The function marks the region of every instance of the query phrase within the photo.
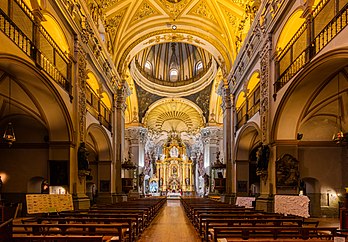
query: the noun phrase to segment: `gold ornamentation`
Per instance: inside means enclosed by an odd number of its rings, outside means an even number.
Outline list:
[[[180,14],[186,7],[190,2],[190,0],[159,0],[164,6],[164,10],[166,10],[173,19],[177,19]]]
[[[147,2],[145,1],[138,9],[135,13],[131,21],[131,25],[135,24],[133,23],[144,18],[150,18],[148,17],[159,15],[159,12],[156,11],[153,6],[152,6]]]
[[[199,3],[194,7],[190,13],[191,14],[203,17],[208,19],[212,21],[216,24],[217,22],[214,16],[214,15],[209,7],[208,3],[204,0],[203,1],[199,1]]]
[[[117,12],[112,17],[107,19],[105,23],[106,27],[108,31],[106,32],[109,32],[109,29],[112,34],[116,34],[118,28],[128,8],[125,8]]]

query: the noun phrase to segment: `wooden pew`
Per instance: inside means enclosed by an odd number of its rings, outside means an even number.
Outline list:
[[[101,223],[127,223],[127,228],[129,233],[131,237],[137,238],[143,230],[144,228],[143,226],[142,215],[138,214],[110,213],[104,213],[100,214],[92,213],[61,213],[56,217],[37,217],[36,219],[38,223],[42,223],[39,221],[56,221],[61,223],[68,222],[72,222],[74,221],[82,223],[85,221]]]
[[[11,241],[12,228],[13,220],[14,219],[10,219],[0,224],[0,241],[9,242]]]
[[[27,224],[27,223],[31,224],[35,223],[40,224],[46,223],[55,224],[91,224],[115,224],[122,225],[126,230],[126,234],[128,234],[129,240],[130,241],[136,240],[138,235],[137,233],[137,229],[136,225],[137,225],[135,218],[114,218],[116,217],[108,218],[101,218],[89,217],[83,216],[85,217],[37,217],[33,219],[22,219],[21,222],[23,224]]]
[[[74,235],[87,236],[96,235],[117,237],[120,242],[124,241],[124,236],[126,231],[122,224],[98,224],[94,223],[90,224],[42,224],[33,223],[29,224],[12,224],[13,229],[12,234],[13,232],[13,237],[20,237],[20,235]]]
[[[39,236],[29,235],[31,236],[12,237],[11,240],[13,242],[34,242],[32,241],[38,242],[42,241],[43,242],[104,242],[108,240],[103,239],[103,236]]]
[[[202,213],[197,217],[198,223],[194,224],[201,235],[202,233],[202,229],[203,229],[205,225],[205,221],[209,219],[222,219],[220,220],[229,219],[253,219],[251,220],[260,219],[272,219],[291,218],[295,218],[293,217],[284,217],[283,215],[279,214],[267,214],[269,213],[264,214],[260,213],[252,214],[247,214],[239,213],[235,214],[225,213]]]
[[[204,228],[203,233],[203,238],[205,241],[209,241],[209,233],[213,233],[213,228],[216,227],[221,227],[219,228],[226,227],[268,227],[302,227],[303,220],[299,218],[265,218],[249,219],[245,219],[224,218],[226,219],[220,218],[209,218],[211,219],[206,219]]]
[[[312,238],[327,239],[333,239],[336,234],[338,227],[316,227],[318,228],[310,227],[261,227],[249,226],[247,227],[213,227],[213,236],[212,241],[217,242],[219,238],[225,238],[229,241],[233,241],[233,239],[240,239],[247,240],[251,238],[258,239],[288,239],[295,239],[297,238],[305,240]]]

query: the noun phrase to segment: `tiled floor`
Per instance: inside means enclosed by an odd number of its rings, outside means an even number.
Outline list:
[[[167,203],[163,209],[154,220],[151,224],[144,232],[138,242],[200,242],[201,240],[198,234],[191,223],[187,218],[182,207],[180,205],[180,200],[167,200]]]

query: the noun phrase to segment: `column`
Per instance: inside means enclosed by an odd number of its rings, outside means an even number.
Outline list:
[[[90,204],[90,200],[86,194],[86,177],[88,174],[88,169],[79,169],[78,162],[78,148],[85,142],[86,120],[86,115],[87,111],[86,106],[86,83],[87,75],[86,71],[87,61],[86,53],[78,39],[76,37],[75,42],[75,47],[74,54],[77,61],[76,78],[76,82],[74,86],[75,97],[77,97],[73,99],[74,113],[75,116],[73,120],[75,121],[74,127],[75,125],[77,132],[77,143],[73,149],[71,149],[70,162],[70,168],[71,178],[73,182],[73,200],[75,209],[84,209],[89,208]]]
[[[214,180],[214,175],[212,171],[211,166],[215,160],[217,152],[222,151],[222,145],[223,138],[222,127],[216,126],[209,126],[207,127],[202,129],[201,131],[201,135],[203,143],[204,149],[203,147],[204,153],[204,163],[205,173],[210,176],[209,188],[205,188],[205,193],[206,195],[213,192]]]
[[[260,75],[260,118],[261,140],[263,145],[268,145],[270,141],[270,98],[272,95],[272,85],[268,85],[271,81],[271,48],[271,36],[268,36],[264,46],[260,54],[260,64],[261,68]],[[260,176],[260,195],[256,201],[256,209],[259,209],[270,212],[273,211],[273,199],[272,195],[275,190],[275,157],[271,157],[274,152],[274,148],[271,147],[270,155],[270,159],[268,163],[267,173]]]
[[[226,193],[224,197],[223,195],[222,201],[228,203],[234,203],[235,196],[236,192],[236,165],[233,161],[234,137],[235,112],[234,107],[232,104],[233,98],[231,98],[231,94],[227,79],[223,79],[221,87],[218,94],[222,96],[222,100],[223,120],[223,150],[224,148],[223,156],[224,162],[226,165]]]
[[[128,143],[128,149],[131,153],[132,155],[131,160],[134,164],[138,166],[137,174],[136,178],[137,188],[137,192],[144,191],[144,184],[140,184],[139,181],[139,175],[143,170],[144,166],[145,150],[145,145],[147,137],[147,129],[140,126],[138,126],[132,127],[134,126],[126,128],[125,134],[125,138]]]
[[[114,97],[114,115],[113,132],[114,130],[113,141],[114,145],[113,146],[115,151],[114,168],[115,173],[114,174],[114,179],[115,179],[113,183],[115,194],[113,194],[113,202],[119,202],[124,201],[127,199],[126,195],[122,193],[122,188],[121,171],[122,173],[121,165],[124,159],[123,151],[125,147],[124,141],[125,131],[124,112],[126,107],[125,100],[126,96],[125,92],[126,86],[124,79],[123,81],[123,85],[117,89],[116,93]]]

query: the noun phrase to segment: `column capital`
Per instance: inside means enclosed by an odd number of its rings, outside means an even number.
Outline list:
[[[125,139],[131,140],[130,141],[130,143],[133,144],[137,144],[142,143],[140,144],[145,144],[147,140],[147,135],[148,131],[147,128],[145,128],[140,126],[136,126],[134,127],[130,127],[126,128],[125,133]]]
[[[202,129],[201,130],[201,135],[202,141],[206,144],[210,143],[210,144],[214,143],[218,143],[219,141],[223,139],[223,128],[218,126],[209,126]]]

